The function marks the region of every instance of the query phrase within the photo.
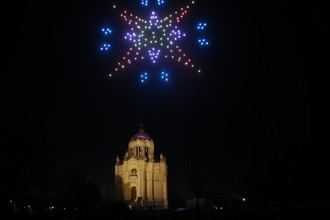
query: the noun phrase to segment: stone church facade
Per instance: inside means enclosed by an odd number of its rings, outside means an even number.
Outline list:
[[[131,207],[157,209],[168,209],[167,174],[167,169],[166,158],[161,153],[158,161],[154,156],[154,143],[150,136],[144,132],[142,128],[132,137],[128,145],[128,149],[123,158],[121,160],[117,155],[115,169],[115,191],[117,199],[119,199],[125,202]]]

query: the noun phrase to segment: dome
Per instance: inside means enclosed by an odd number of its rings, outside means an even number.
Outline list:
[[[145,133],[143,129],[140,129],[139,132],[138,132],[130,139],[135,140],[139,139],[142,140],[151,140],[151,137],[147,134]]]

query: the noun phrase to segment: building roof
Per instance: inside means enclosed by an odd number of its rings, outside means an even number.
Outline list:
[[[150,136],[144,132],[144,131],[141,127],[140,130],[130,139],[135,140],[139,139],[142,140],[152,140]]]

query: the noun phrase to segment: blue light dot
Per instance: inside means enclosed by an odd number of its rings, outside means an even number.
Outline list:
[[[201,22],[200,21],[197,25],[197,30],[202,30],[206,29],[207,25],[207,23]]]

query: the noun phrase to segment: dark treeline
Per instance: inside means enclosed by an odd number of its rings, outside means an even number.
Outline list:
[[[93,182],[83,171],[79,170],[68,169],[65,171],[60,170],[50,156],[46,151],[42,141],[29,138],[25,135],[13,135],[9,138],[1,138],[1,168],[2,180],[0,183],[1,205],[15,211],[38,212],[61,210],[72,210],[91,211],[97,208],[102,200],[99,190]]]

